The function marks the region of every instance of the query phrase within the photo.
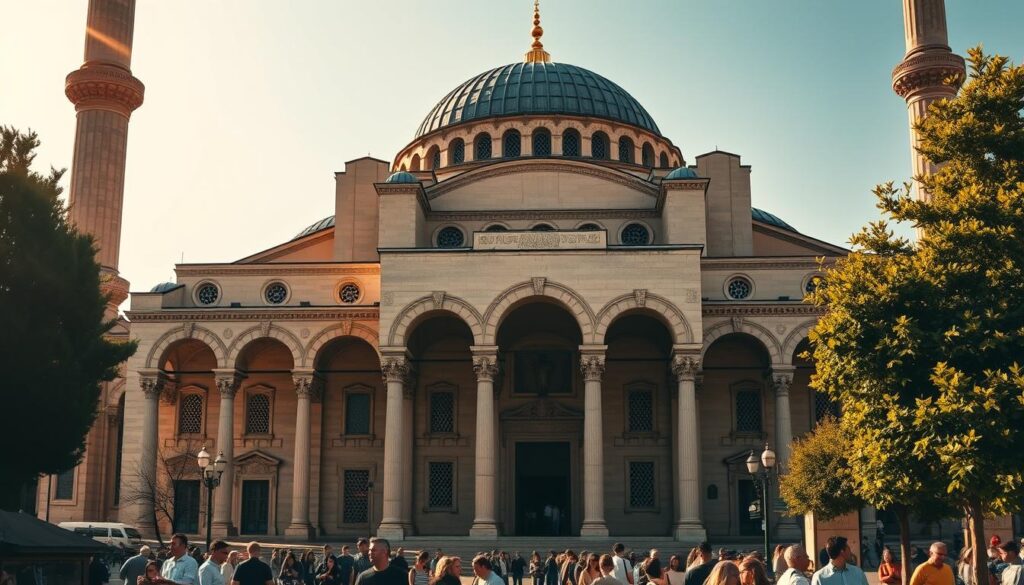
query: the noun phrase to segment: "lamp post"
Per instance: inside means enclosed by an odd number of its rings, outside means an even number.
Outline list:
[[[771,507],[767,504],[770,497],[770,483],[771,475],[775,468],[776,460],[776,454],[766,444],[759,461],[752,449],[746,463],[747,468],[759,492],[763,522],[765,564],[770,576],[772,572],[771,554],[769,540],[770,536],[770,515]]]
[[[206,543],[206,549],[209,553],[211,542],[212,518],[212,500],[214,488],[218,487],[220,483],[221,477],[228,463],[221,451],[211,465],[210,455],[206,450],[204,446],[197,456],[198,463],[201,473],[203,482],[207,489]]]

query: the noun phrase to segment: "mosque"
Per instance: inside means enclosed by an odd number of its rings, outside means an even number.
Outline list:
[[[821,281],[820,268],[846,253],[845,248],[810,237],[767,211],[751,207],[752,170],[737,154],[715,151],[688,158],[628,91],[595,71],[553,60],[543,46],[539,7],[534,6],[533,43],[523,59],[472,76],[435,103],[409,103],[428,112],[410,140],[389,162],[368,157],[349,161],[334,179],[335,214],[312,223],[290,240],[232,262],[176,265],[176,280],[133,294],[120,334],[140,341],[121,378],[107,388],[84,463],[38,487],[49,519],[118,519],[151,534],[165,504],[137,496],[154,482],[166,486],[177,529],[194,534],[205,532],[207,504],[194,454],[202,447],[230,461],[211,502],[214,535],[305,539],[372,532],[399,539],[414,535],[486,538],[505,536],[671,536],[686,542],[733,539],[761,534],[748,509],[758,496],[744,461],[770,444],[784,469],[791,439],[810,430],[834,406],[807,386],[814,366],[800,356],[821,310],[802,301]],[[80,116],[71,191],[76,223],[97,235],[113,311],[127,296],[127,283],[117,273],[125,136],[130,113],[142,103],[143,87],[129,69],[135,1],[90,0],[89,26],[129,47],[124,53],[87,41],[85,65],[69,76],[67,90]],[[956,93],[944,80],[964,64],[947,46],[942,0],[904,0],[908,55],[894,74],[894,86],[916,116],[929,101]],[[797,520],[783,515],[774,523],[780,537],[799,537]],[[83,148],[85,135],[105,138]]]

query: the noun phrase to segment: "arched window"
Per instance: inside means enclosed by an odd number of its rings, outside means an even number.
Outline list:
[[[669,159],[667,153],[661,152],[659,159],[659,164],[660,168],[669,168]]]
[[[202,431],[203,409],[203,398],[200,394],[182,394],[179,404],[178,421],[178,434],[182,435],[187,434],[200,434]]]
[[[433,146],[428,150],[427,155],[425,159],[427,165],[429,165],[426,170],[430,170],[440,168],[440,150],[437,146]]]
[[[735,429],[737,433],[760,433],[762,430],[762,414],[760,393],[755,390],[738,390],[735,395]]]
[[[624,136],[620,138],[618,143],[619,149],[619,161],[626,163],[634,163],[634,142],[629,138]]]
[[[532,137],[532,150],[533,156],[537,156],[546,157],[551,156],[552,152],[551,143],[551,134],[547,129],[539,128],[534,130]]]
[[[503,151],[502,156],[505,158],[521,157],[521,134],[516,130],[512,129],[505,132],[503,136]]]
[[[580,149],[581,139],[580,135],[576,130],[568,129],[563,133],[562,142],[562,155],[569,157],[580,157]]]
[[[413,171],[420,171],[421,160],[420,155],[416,154],[411,158],[410,169]]]
[[[585,223],[577,227],[577,230],[584,231],[601,231],[603,228],[599,225],[595,223]]]
[[[609,144],[607,135],[602,132],[597,132],[591,136],[591,158],[604,160],[608,158]]]
[[[487,133],[482,133],[475,138],[474,145],[474,160],[486,160],[491,158],[492,154],[492,141],[491,136]]]
[[[493,224],[488,226],[483,230],[486,232],[501,232],[508,231],[507,227],[501,224]]]
[[[649,168],[653,168],[654,166],[655,155],[653,147],[648,143],[644,143],[642,150],[642,166]]]
[[[245,430],[246,434],[269,434],[270,430],[271,408],[270,395],[262,393],[255,393],[247,396],[246,403],[246,407]]]
[[[544,223],[540,223],[535,225],[531,228],[531,231],[543,231],[545,232],[550,231],[555,231],[555,229],[552,225]]]
[[[449,155],[449,165],[462,164],[465,160],[465,142],[460,138],[451,141],[448,149]]]

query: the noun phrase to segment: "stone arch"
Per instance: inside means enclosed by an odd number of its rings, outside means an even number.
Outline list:
[[[794,328],[786,338],[782,345],[782,352],[784,360],[783,364],[792,364],[793,359],[793,355],[800,342],[807,338],[811,329],[817,324],[818,319],[812,319],[804,322]]]
[[[368,343],[380,357],[379,337],[376,331],[362,323],[350,322],[343,322],[330,325],[312,337],[305,350],[305,361],[303,365],[308,368],[313,367],[317,354],[321,348],[334,339],[341,337],[353,337],[361,339]]]
[[[404,346],[409,332],[413,324],[425,313],[436,311],[448,312],[465,322],[472,332],[474,337],[474,343],[482,345],[483,331],[483,320],[477,310],[467,302],[460,298],[441,293],[422,297],[411,302],[399,312],[393,322],[388,334],[387,341],[387,346]]]
[[[251,342],[261,338],[272,338],[278,340],[288,348],[292,356],[293,362],[293,367],[297,367],[301,364],[305,363],[303,346],[297,337],[290,332],[276,325],[258,325],[240,333],[229,348],[226,367],[234,367],[243,349]]]
[[[772,364],[782,364],[789,363],[789,360],[784,359],[780,343],[770,331],[761,325],[742,318],[735,318],[717,324],[711,327],[704,332],[702,352],[702,356],[706,353],[709,347],[719,338],[732,333],[744,333],[759,340],[770,356]]]
[[[145,369],[157,369],[161,366],[170,349],[180,341],[188,339],[194,339],[205,343],[213,351],[219,368],[225,368],[227,363],[226,357],[228,353],[226,346],[215,333],[205,328],[186,323],[165,333],[154,344],[147,356],[145,363]]]
[[[694,342],[692,330],[685,316],[677,306],[668,300],[658,295],[646,293],[642,296],[636,293],[628,293],[615,298],[608,302],[599,312],[596,319],[596,326],[592,342],[598,344],[605,343],[604,339],[610,325],[619,317],[631,312],[642,312],[653,315],[664,323],[672,334],[674,343],[690,343]]]
[[[594,313],[582,296],[567,286],[538,277],[512,286],[498,295],[485,312],[483,319],[482,345],[494,345],[496,341],[496,334],[498,327],[512,306],[529,297],[549,298],[566,308],[577,321],[584,340],[593,339],[596,320]]]

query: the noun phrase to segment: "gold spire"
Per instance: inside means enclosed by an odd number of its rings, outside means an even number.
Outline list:
[[[534,40],[531,46],[531,50],[526,53],[524,59],[526,63],[546,63],[551,61],[550,54],[544,50],[541,40],[543,33],[543,29],[540,25],[539,0],[535,0],[534,7],[533,28],[531,34]]]

